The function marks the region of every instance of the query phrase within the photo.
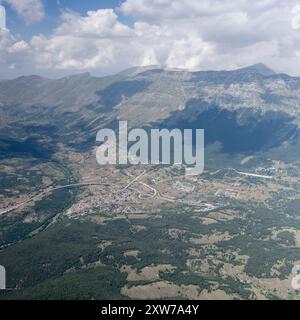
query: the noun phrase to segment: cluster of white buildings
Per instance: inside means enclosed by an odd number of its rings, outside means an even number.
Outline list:
[[[106,194],[102,195],[90,196],[80,201],[67,210],[66,215],[70,217],[84,216],[89,214],[96,213],[97,209],[102,213],[107,213],[112,212],[115,214],[119,214],[124,212],[124,206],[126,206],[128,201],[131,203],[137,203],[137,199],[134,196],[128,189],[122,192],[117,194],[106,195]]]

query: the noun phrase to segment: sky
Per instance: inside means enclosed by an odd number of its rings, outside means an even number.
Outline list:
[[[0,4],[6,9],[6,29],[0,29],[0,78],[11,78],[23,75],[34,74],[50,77],[60,77],[71,74],[86,72],[99,76],[110,74],[135,66],[158,65],[167,68],[182,68],[190,71],[207,70],[230,70],[262,62],[276,71],[300,76],[300,5],[299,0],[130,0],[0,0]]]

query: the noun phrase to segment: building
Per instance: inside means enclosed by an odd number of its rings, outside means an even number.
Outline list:
[[[4,8],[1,4],[0,7],[0,29],[6,29],[6,13],[5,6]]]

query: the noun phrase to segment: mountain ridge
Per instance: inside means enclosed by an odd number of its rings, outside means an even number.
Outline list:
[[[255,64],[243,67],[239,67],[235,69],[231,69],[217,70],[212,69],[208,70],[202,70],[192,71],[188,69],[178,68],[165,68],[161,66],[157,65],[141,67],[133,67],[127,68],[116,73],[109,75],[101,76],[97,76],[93,75],[89,72],[76,73],[57,78],[50,78],[46,77],[36,74],[21,76],[11,79],[1,79],[0,82],[15,81],[15,80],[30,79],[35,80],[42,79],[52,81],[64,79],[79,78],[89,78],[89,77],[98,79],[105,78],[109,78],[116,75],[123,76],[135,76],[142,73],[149,71],[153,71],[157,70],[167,72],[183,72],[192,74],[199,73],[209,73],[213,72],[216,73],[229,72],[227,73],[236,72],[248,72],[259,73],[265,76],[280,75],[278,74],[286,75],[292,78],[300,78],[300,77],[292,76],[286,73],[278,73],[271,69],[262,63]]]
[[[114,127],[117,120],[129,120],[129,127],[160,126],[168,127],[171,122],[174,126],[189,125],[208,129],[210,135],[206,140],[212,143],[220,140],[225,145],[230,146],[230,139],[237,142],[240,150],[244,151],[241,140],[234,138],[238,135],[252,141],[252,149],[259,145],[263,148],[281,144],[292,137],[300,124],[300,79],[275,73],[264,65],[260,64],[232,71],[206,71],[196,72],[170,71],[157,68],[148,70],[140,69],[131,72],[100,78],[84,73],[57,79],[47,79],[36,76],[18,78],[14,80],[0,82],[0,139],[8,140],[28,136],[29,131],[33,136],[38,129],[43,135],[51,123],[54,139],[77,148],[88,148],[94,144],[96,132],[102,127]],[[268,136],[264,144],[254,143],[264,134]],[[223,126],[227,131],[216,130]],[[227,148],[227,150],[238,150],[235,148]],[[234,134],[227,134],[231,129]]]

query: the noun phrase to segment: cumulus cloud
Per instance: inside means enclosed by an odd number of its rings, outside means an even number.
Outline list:
[[[130,28],[118,22],[118,17],[112,9],[91,11],[84,17],[83,17],[74,12],[67,11],[62,14],[61,20],[61,24],[49,38],[43,35],[32,37],[31,44],[37,64],[38,68],[75,69],[79,70],[112,67],[120,55],[126,51],[125,44],[133,36]]]
[[[83,15],[70,11],[62,11],[60,25],[49,35],[36,35],[27,43],[11,44],[10,51],[15,54],[20,50],[26,53],[30,63],[38,73],[54,70],[66,73],[87,70],[99,74],[117,71],[133,66],[160,65],[171,68],[184,68],[190,70],[231,69],[260,62],[265,63],[276,70],[293,74],[300,70],[300,53],[299,6],[296,0],[264,0],[252,2],[245,0],[126,0],[117,10],[107,9],[90,11]],[[133,17],[134,21],[130,26],[122,23],[118,12]]]
[[[214,50],[208,50],[209,54],[197,60],[197,55],[194,55],[194,69],[223,69],[234,68],[248,64],[263,62],[277,70],[295,74],[296,69],[300,67],[299,55],[300,49],[299,27],[300,23],[300,11],[299,2],[295,0],[265,0],[259,1],[237,0],[203,0],[199,1],[189,0],[126,0],[119,8],[123,14],[130,15],[139,20],[158,25],[162,28],[178,29],[179,26],[186,31],[186,39],[193,33],[197,35],[197,39],[202,39],[202,42],[207,44]]]
[[[73,35],[79,37],[88,37],[103,38],[126,37],[132,35],[131,29],[127,26],[118,22],[118,17],[112,9],[105,9],[107,10],[88,11],[86,16],[83,17],[75,12],[69,11],[65,11],[62,13],[61,20],[62,22],[60,26],[56,29],[55,34],[60,35],[68,35],[70,32],[70,28]]]
[[[43,4],[42,0],[3,0],[7,3],[10,4],[20,17],[21,16],[25,21],[25,22],[29,24],[41,21],[44,17],[45,13]]]
[[[29,57],[30,54],[30,48],[28,44],[21,39],[17,38],[13,35],[12,35],[10,31],[6,29],[0,29],[0,68],[4,74],[7,69],[13,72],[17,70],[18,73],[23,71],[25,72],[27,68],[30,64],[31,69],[33,66],[31,62],[33,58]]]
[[[252,2],[245,0],[203,0],[199,1],[191,0],[126,0],[120,7],[121,11],[127,15],[131,15],[139,19],[144,19],[153,21],[167,19],[181,19],[202,18],[213,17],[229,13],[242,11],[243,12],[256,13],[263,10],[268,10],[277,6],[283,2],[288,2],[288,0],[272,0],[252,1]]]
[[[142,22],[137,22],[131,28],[119,22],[116,13],[110,9],[88,12],[84,18],[73,12],[65,12],[62,16],[62,23],[49,38],[42,35],[36,36],[32,39],[31,44],[39,67],[63,69],[94,69],[125,68],[129,66],[155,64],[163,64],[172,67],[195,68],[203,56],[208,53],[210,45],[203,42],[196,33],[192,32],[187,36],[185,30],[171,26],[158,26]]]

